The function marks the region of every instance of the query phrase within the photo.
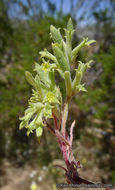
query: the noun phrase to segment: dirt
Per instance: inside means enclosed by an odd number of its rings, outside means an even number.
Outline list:
[[[1,190],[28,190],[29,185],[30,181],[29,173],[31,172],[32,168],[26,167],[28,168],[19,168],[15,166],[15,167],[9,162],[5,160],[3,163],[2,168],[3,168],[2,171],[3,171],[2,174],[4,174],[0,176],[0,180]]]
[[[0,189],[3,190],[30,190],[30,188],[32,181],[35,181],[37,183],[38,187],[38,189],[36,190],[45,190],[43,189],[50,190],[56,190],[56,188],[53,188],[53,184],[57,183],[56,182],[54,179],[52,174],[57,170],[54,168],[52,173],[52,169],[50,170],[45,166],[41,168],[36,165],[37,166],[31,167],[28,165],[29,166],[24,166],[24,168],[20,168],[15,166],[7,160],[4,160],[0,168],[0,185],[1,185]],[[85,167],[79,170],[80,176],[81,176],[85,179],[89,180],[95,183],[100,183],[101,181],[101,177],[105,175],[103,170],[101,170],[95,166],[96,167],[91,168],[89,167],[88,169],[86,168]],[[57,182],[60,183],[64,183],[65,179],[63,173],[63,171],[61,171],[56,174],[56,177],[59,176]],[[52,164],[58,164],[63,165],[63,161],[59,160],[55,160]],[[86,188],[79,188],[82,190],[86,190]],[[101,190],[102,189],[96,188],[97,190]],[[62,188],[57,188],[60,190],[62,190]],[[69,188],[66,189],[69,190]],[[91,190],[91,188],[88,189]]]

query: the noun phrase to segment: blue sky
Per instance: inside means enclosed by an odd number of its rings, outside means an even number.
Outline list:
[[[85,1],[83,8],[81,5],[79,10],[78,6],[75,12],[76,14],[76,19],[77,19],[82,16],[90,15],[89,13],[92,11],[89,6],[90,5],[94,3],[95,1],[96,0],[84,0],[84,3]],[[19,7],[19,5],[15,4],[15,6],[12,6],[9,12],[11,17],[16,17],[17,19],[17,17],[21,19],[25,19],[28,17],[23,14],[20,14]],[[69,13],[70,11],[70,1],[72,0],[63,0],[63,5],[62,9],[64,14]],[[105,7],[110,5],[108,4],[109,0],[108,0],[101,0],[96,2],[100,2],[99,3],[97,7],[96,11],[99,11],[101,9],[107,8]],[[62,0],[49,0],[56,5],[56,8],[59,12],[61,4]],[[82,23],[84,26],[84,23],[92,22],[91,23],[95,20],[94,19],[92,15],[90,16],[89,16],[88,20],[86,19],[79,22]],[[46,11],[47,9],[47,4],[46,6],[45,0],[41,0],[43,9]],[[83,0],[74,0],[74,7],[77,7],[75,6],[78,1],[79,5]],[[21,0],[23,4],[28,5],[27,0]],[[38,2],[40,1],[37,0],[32,0],[33,3]],[[36,12],[37,14],[38,9],[37,7]],[[90,1],[90,3],[88,2]]]
[[[63,3],[63,11],[64,11],[64,13],[68,13],[70,9],[70,2],[71,0],[65,0],[63,1],[64,3]],[[60,9],[60,5],[62,0],[49,0],[56,5],[56,7],[58,11]],[[27,5],[27,0],[22,0],[22,1],[24,4]],[[40,1],[43,2],[42,4],[43,4],[43,7],[46,8],[46,5],[45,4],[44,1]],[[75,1],[74,1],[75,2]],[[44,3],[44,4],[43,3]]]

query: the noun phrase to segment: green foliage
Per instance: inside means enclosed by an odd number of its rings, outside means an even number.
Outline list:
[[[11,39],[13,32],[13,30],[9,19],[7,13],[5,3],[4,4],[3,0],[1,0],[0,3],[0,61],[1,59],[2,58],[4,54],[7,49],[8,45],[11,43]]]
[[[107,53],[100,53],[96,55],[95,54],[95,59],[102,63],[103,70],[100,80],[97,79],[97,80],[94,85],[93,89],[89,87],[88,90],[87,94],[84,94],[79,101],[76,98],[76,102],[80,107],[81,109],[86,111],[86,112],[90,111],[91,106],[93,109],[94,107],[95,113],[94,112],[93,116],[99,119],[106,119],[107,117],[107,115],[108,109],[114,106],[114,91],[115,73],[115,56],[114,52],[115,50],[115,46],[111,46],[109,52]],[[84,101],[85,103],[85,104],[83,103]],[[98,84],[97,82],[98,80]]]
[[[112,173],[112,183],[115,184],[115,170],[113,170]]]
[[[20,115],[24,112],[24,108],[27,104],[27,101],[30,96],[31,90],[28,84],[25,79],[24,74],[26,70],[30,71],[33,66],[36,65],[35,69],[39,71],[38,66],[34,62],[39,60],[40,56],[38,56],[38,52],[45,48],[51,49],[50,43],[49,32],[50,25],[53,24],[58,27],[61,26],[65,27],[65,22],[68,17],[64,17],[60,20],[56,20],[55,18],[47,16],[37,22],[32,20],[24,21],[23,23],[19,22],[13,25],[12,26],[13,33],[12,36],[10,34],[10,38],[5,35],[5,41],[11,39],[12,44],[7,43],[5,48],[9,49],[12,53],[12,59],[7,62],[3,63],[1,58],[1,64],[2,68],[1,72],[4,77],[3,80],[0,74],[0,104],[1,126],[2,130],[1,134],[7,132],[5,131],[10,131],[11,135],[9,140],[12,144],[8,146],[11,152],[15,152],[17,147],[17,142],[16,140],[17,136],[13,135],[18,126],[19,122],[16,115]],[[43,77],[46,79],[46,73],[42,72],[39,72],[40,77]],[[5,135],[2,143],[7,144],[7,138]],[[49,75],[49,81],[52,80],[53,76],[51,72]],[[22,134],[21,138],[25,138],[25,134],[22,130],[20,133]],[[43,67],[44,69],[48,66],[44,63]],[[31,140],[26,143],[30,144],[34,141]],[[45,80],[48,86],[50,84]],[[53,82],[51,88],[53,88]],[[42,86],[44,85],[42,82]],[[18,147],[21,148],[21,146]]]
[[[107,88],[112,88],[113,85],[115,80],[115,52],[114,54],[115,50],[115,46],[111,46],[109,52],[105,54],[106,53],[101,53],[95,57],[97,58],[97,59],[102,62],[103,67],[104,71],[102,77],[102,82],[100,83],[105,83],[106,86],[107,84]]]

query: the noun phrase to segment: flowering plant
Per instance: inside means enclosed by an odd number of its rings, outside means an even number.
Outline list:
[[[53,54],[52,54],[46,50],[40,52],[42,60],[42,64],[35,63],[35,70],[36,74],[34,78],[30,72],[26,71],[26,76],[27,80],[33,88],[32,91],[32,96],[29,100],[29,106],[26,110],[24,116],[19,119],[21,120],[20,127],[21,130],[23,127],[27,128],[27,136],[35,130],[38,138],[40,139],[42,135],[44,127],[47,127],[53,134],[57,139],[60,148],[63,155],[63,158],[66,164],[67,168],[60,166],[65,172],[67,178],[67,182],[75,184],[76,183],[80,184],[83,183],[89,184],[92,183],[88,181],[79,177],[77,169],[81,167],[80,162],[75,160],[72,152],[73,130],[75,125],[75,121],[71,124],[70,129],[70,133],[68,136],[66,129],[66,123],[68,115],[68,107],[72,98],[76,96],[80,91],[86,91],[84,84],[81,83],[84,74],[90,66],[92,61],[85,63],[78,61],[78,66],[75,70],[75,76],[73,81],[71,75],[71,64],[75,62],[78,55],[80,49],[91,44],[95,42],[94,40],[88,40],[88,38],[84,38],[82,42],[76,47],[72,49],[72,38],[75,31],[73,28],[73,24],[70,18],[67,25],[67,29],[64,29],[65,33],[65,38],[63,39],[59,29],[57,29],[53,26],[50,27],[50,34],[53,41],[52,46]],[[56,85],[55,80],[55,75],[57,71],[60,76],[65,82],[66,98],[63,98],[60,88]],[[50,126],[46,119],[51,118],[54,120],[54,128]]]

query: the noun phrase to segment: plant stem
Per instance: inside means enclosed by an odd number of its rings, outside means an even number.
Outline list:
[[[46,121],[46,126],[55,136],[55,131]]]
[[[66,129],[65,131],[66,127],[66,123],[68,114],[68,103],[67,101],[64,105],[64,107],[62,115],[62,127],[61,131],[63,135],[64,139],[65,137],[65,133]]]
[[[56,129],[57,131],[58,129],[57,119],[56,116],[52,113],[54,120],[54,125]]]

